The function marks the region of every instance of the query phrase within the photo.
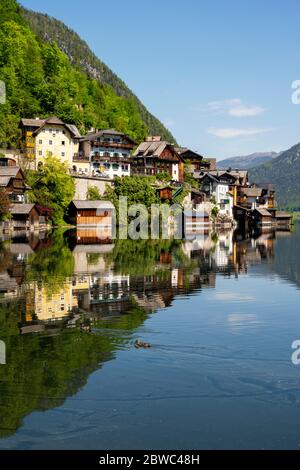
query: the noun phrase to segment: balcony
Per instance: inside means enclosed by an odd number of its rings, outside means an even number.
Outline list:
[[[89,156],[85,155],[86,154],[81,154],[75,153],[73,156],[73,162],[89,162],[90,160]]]
[[[106,156],[94,155],[91,157],[91,161],[94,162],[99,162],[118,163],[126,163],[130,164],[131,162],[132,161],[128,158],[124,157],[116,157]]]
[[[131,150],[133,149],[133,145],[132,144],[120,143],[113,142],[97,141],[93,141],[92,144],[93,147],[98,147],[111,148],[122,149]]]

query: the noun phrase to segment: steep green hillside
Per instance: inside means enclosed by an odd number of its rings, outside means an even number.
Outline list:
[[[159,121],[152,116],[121,80],[116,77],[111,71],[94,56],[87,46],[75,33],[70,31],[61,23],[46,16],[27,11],[20,7],[15,0],[0,0],[0,80],[5,81],[7,92],[6,104],[0,104],[0,146],[18,145],[18,122],[21,117],[43,117],[55,115],[66,121],[76,124],[84,134],[90,127],[105,128],[115,128],[128,134],[140,142],[149,132],[161,134],[169,140],[176,141]]]
[[[277,196],[277,200],[280,207],[292,210],[300,210],[300,144],[297,144],[290,149],[283,153],[278,157],[263,165],[257,167],[250,170],[250,179],[258,184],[271,183],[276,184]]]

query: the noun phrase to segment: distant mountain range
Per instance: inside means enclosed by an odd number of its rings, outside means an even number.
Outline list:
[[[264,164],[256,167],[250,170],[250,181],[260,184],[271,183],[276,186],[277,197],[277,201],[280,207],[291,210],[300,210],[300,143],[299,143],[283,153],[276,158],[271,160]]]
[[[258,153],[254,153],[246,156],[239,156],[228,158],[218,162],[217,163],[218,168],[222,170],[230,168],[237,168],[242,170],[246,170],[268,162],[276,158],[282,154],[281,153],[271,152],[262,152]]]

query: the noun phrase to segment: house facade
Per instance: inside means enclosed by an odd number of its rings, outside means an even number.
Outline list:
[[[214,176],[210,173],[206,173],[201,180],[201,191],[206,194],[207,199],[214,203],[218,208],[221,215],[227,216],[231,218],[233,217],[233,196],[230,191],[230,181],[226,178],[222,178],[222,176]]]
[[[112,179],[118,176],[130,176],[131,172],[131,154],[136,142],[128,136],[120,132],[110,129],[91,133],[84,137],[80,141],[80,149],[78,157],[78,162],[74,162],[74,170],[77,170],[77,163],[84,162],[89,164],[89,175],[102,176],[104,175]]]
[[[185,163],[189,163],[191,166],[191,171],[193,176],[196,177],[202,172],[212,171],[216,171],[216,159],[210,158],[205,158],[198,153],[186,147],[177,147],[176,150]]]
[[[22,119],[20,125],[22,132],[22,142],[23,154],[31,164],[33,169],[37,169],[44,161],[45,157],[52,155],[58,158],[62,161],[66,163],[70,169],[77,160],[79,153],[79,141],[81,136],[76,126],[66,123],[55,117],[51,117],[47,119]],[[89,171],[89,165],[82,162],[81,167],[84,172]]]
[[[19,167],[13,166],[0,166],[0,188],[4,189],[7,193],[11,201],[15,203],[24,203],[26,198],[26,193],[30,188],[26,185],[25,181],[25,177],[23,171]]]
[[[72,224],[82,228],[91,227],[96,227],[100,229],[104,227],[112,227],[114,219],[115,209],[114,205],[109,201],[81,201],[75,200],[70,203],[69,210],[69,214],[70,220]]]
[[[160,174],[167,173],[170,175],[170,179],[177,182],[183,182],[183,160],[177,152],[173,144],[162,140],[160,136],[151,136],[144,142],[140,144],[134,153],[132,159],[132,174],[143,176],[155,176]]]

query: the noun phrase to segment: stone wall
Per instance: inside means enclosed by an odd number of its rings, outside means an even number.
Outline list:
[[[99,191],[101,195],[104,195],[106,187],[106,185],[112,186],[112,180],[110,180],[106,178],[99,178],[84,176],[72,176],[75,180],[76,187],[75,200],[86,200],[87,198],[87,192],[90,187],[96,187]]]

